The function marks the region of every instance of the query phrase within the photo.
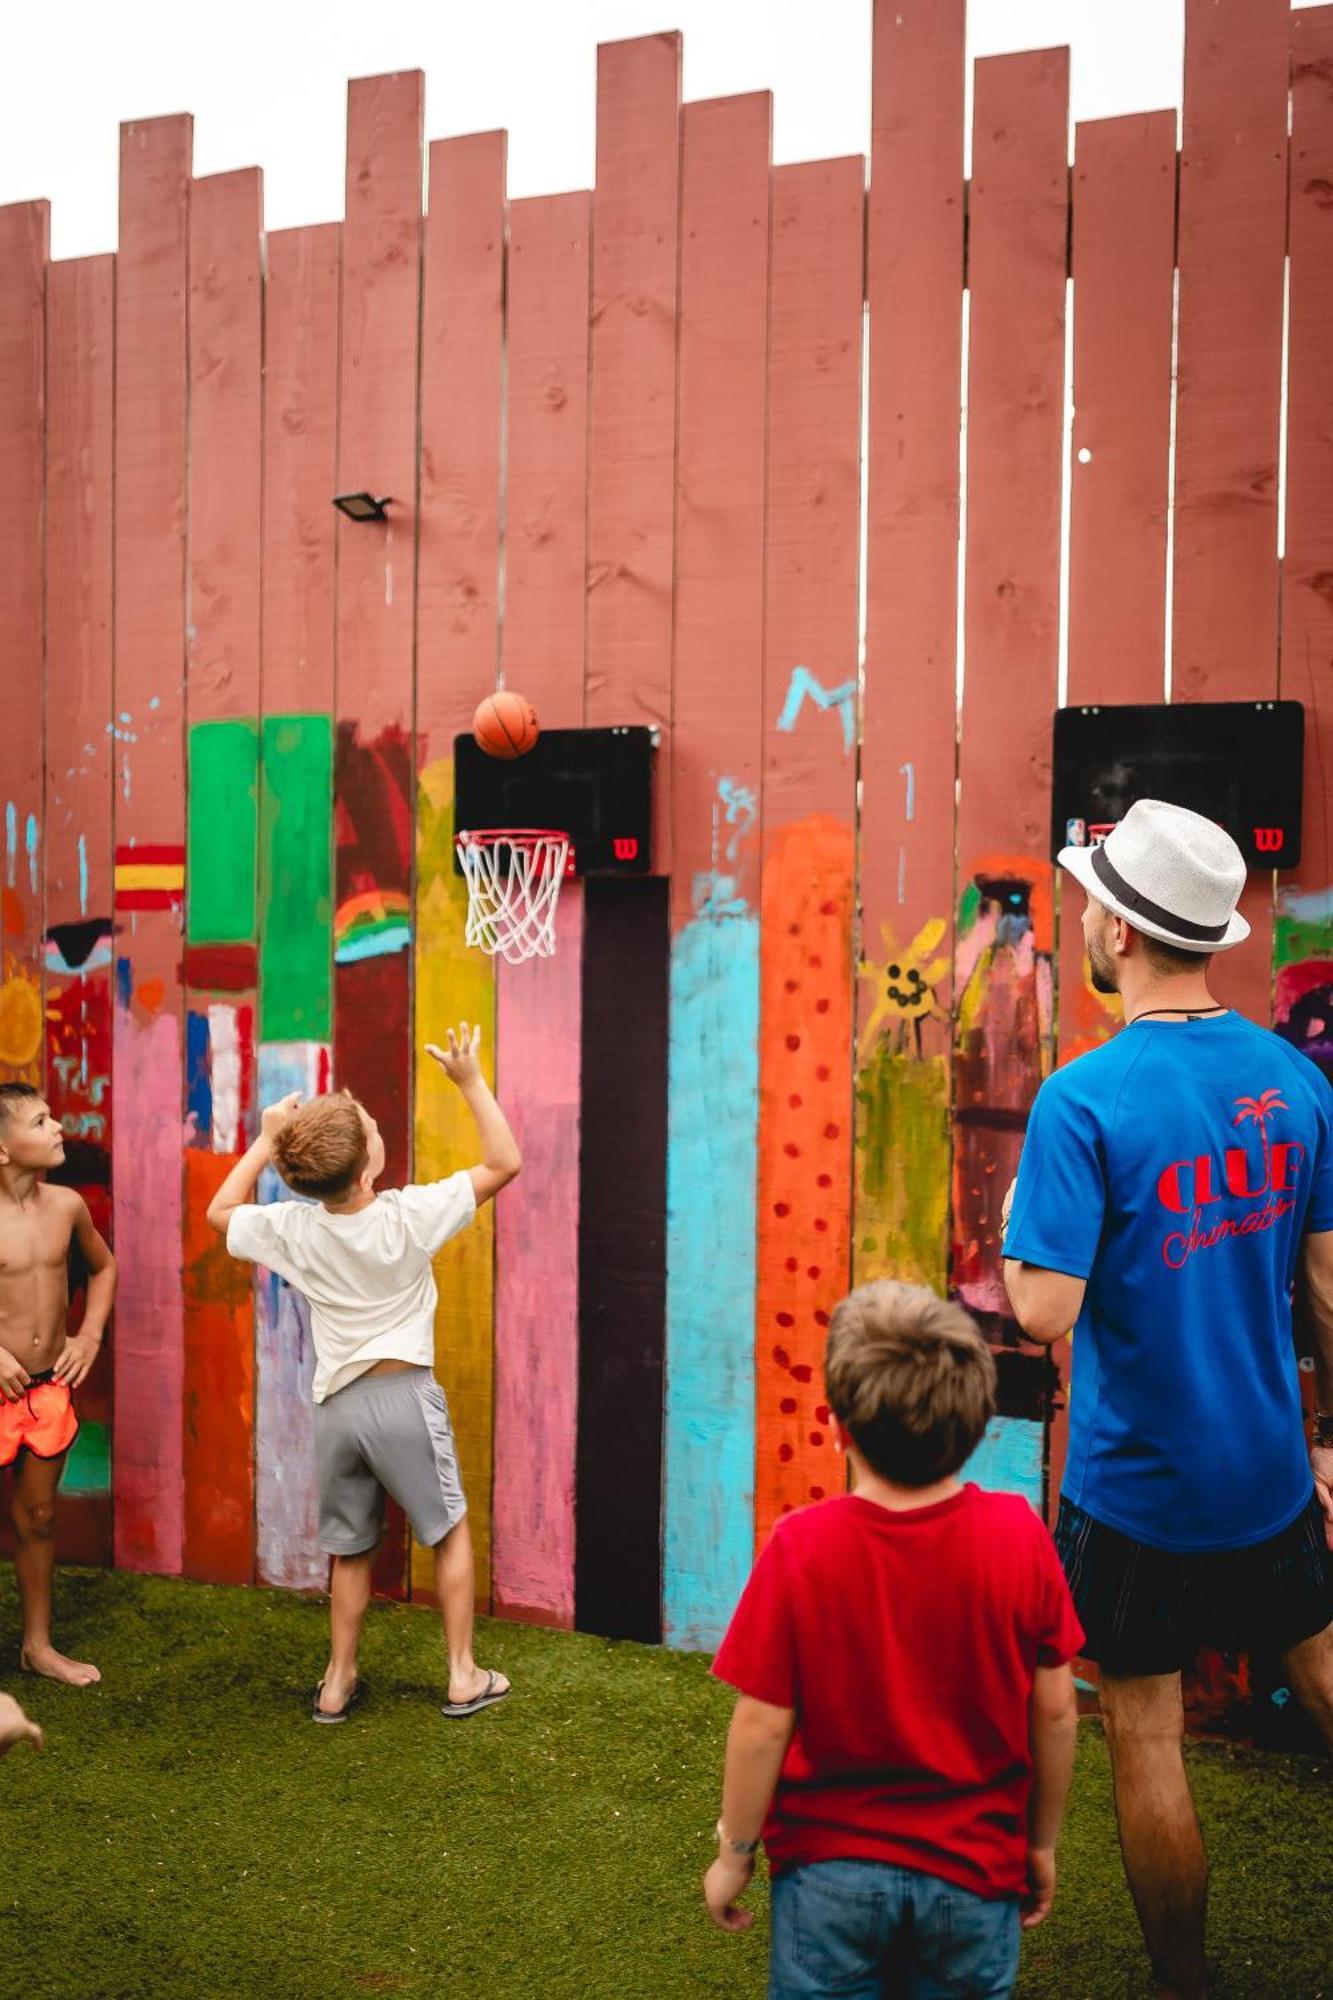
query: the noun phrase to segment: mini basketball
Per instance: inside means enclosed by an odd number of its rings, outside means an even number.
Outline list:
[[[514,692],[502,691],[485,698],[476,709],[473,720],[473,735],[480,748],[493,757],[512,760],[532,750],[541,732],[535,710],[526,699]]]

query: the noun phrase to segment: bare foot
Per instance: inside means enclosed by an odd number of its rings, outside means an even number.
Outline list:
[[[38,1751],[43,1747],[43,1731],[29,1719],[16,1701],[6,1694],[0,1694],[0,1756],[5,1755],[17,1742],[30,1741]]]
[[[468,1704],[489,1689],[493,1677],[494,1686],[491,1690],[494,1699],[508,1692],[511,1684],[504,1674],[497,1672],[493,1675],[490,1671],[474,1665],[470,1673],[449,1680],[448,1701],[454,1705]]]
[[[101,1676],[99,1669],[94,1665],[69,1659],[48,1643],[41,1646],[25,1647],[21,1653],[20,1664],[23,1670],[72,1686],[84,1686],[100,1682]]]

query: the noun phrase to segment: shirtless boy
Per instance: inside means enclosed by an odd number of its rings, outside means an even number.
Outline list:
[[[0,1468],[12,1468],[12,1515],[16,1538],[15,1565],[23,1617],[22,1668],[77,1687],[101,1680],[96,1666],[65,1657],[52,1646],[50,1633],[55,1499],[66,1455],[78,1428],[71,1400],[96,1360],[114,1297],[117,1267],[81,1196],[70,1188],[46,1184],[43,1176],[64,1161],[63,1134],[42,1095],[28,1083],[0,1083]],[[76,1240],[89,1274],[85,1312],[78,1334],[67,1336],[69,1251]]]

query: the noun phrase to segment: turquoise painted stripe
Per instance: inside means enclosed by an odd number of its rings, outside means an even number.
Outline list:
[[[697,917],[677,936],[672,951],[667,1193],[668,1287],[663,1637],[677,1648],[713,1649],[719,1642],[751,1569],[754,1527],[754,1334],[759,1003],[759,925],[755,916]]]
[[[1019,1418],[998,1416],[992,1419],[981,1442],[958,1476],[987,1490],[1020,1494],[1041,1514],[1043,1503],[1043,1426],[1038,1422]]]

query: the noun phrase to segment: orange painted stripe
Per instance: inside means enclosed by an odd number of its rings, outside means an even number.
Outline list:
[[[764,694],[767,727],[764,764],[756,1326],[756,1537],[762,1543],[777,1515],[835,1489],[840,1478],[823,1409],[821,1361],[828,1317],[850,1278],[855,760],[854,725],[857,655],[864,162],[855,157],[778,169],[774,175],[769,357]]]

